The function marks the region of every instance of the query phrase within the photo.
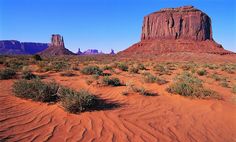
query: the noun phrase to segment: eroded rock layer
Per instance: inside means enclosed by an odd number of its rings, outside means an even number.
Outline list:
[[[143,25],[142,28],[141,41],[133,45],[127,49],[119,53],[119,54],[131,56],[132,55],[142,54],[157,55],[165,53],[176,52],[184,52],[203,53],[218,54],[222,55],[234,53],[224,49],[220,44],[216,43],[213,39],[212,33],[211,20],[209,16],[201,11],[197,9],[192,6],[182,6],[184,7],[172,8],[166,8],[156,12],[150,14],[144,17]]]

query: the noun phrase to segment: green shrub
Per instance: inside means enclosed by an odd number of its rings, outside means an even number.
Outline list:
[[[51,69],[55,71],[60,72],[58,71],[68,70],[70,65],[65,61],[55,61],[51,63]]]
[[[140,94],[140,95],[147,96],[155,96],[158,94],[150,92],[145,89],[144,87],[139,87],[141,88],[133,86],[132,88],[132,92],[133,91]]]
[[[88,66],[84,67],[81,71],[81,73],[88,75],[94,75],[92,74],[102,75],[102,70],[97,66]]]
[[[54,102],[58,99],[57,92],[59,86],[57,84],[53,83],[45,83],[38,79],[35,79],[31,80],[20,80],[16,81],[13,85],[13,89],[14,95],[21,98],[32,99],[33,101],[48,102]]]
[[[81,90],[78,92],[73,90],[69,88],[63,87],[62,87],[58,90],[58,94],[60,98],[62,106],[64,107],[66,111],[73,113],[77,113],[85,111],[90,109],[96,107],[97,101],[96,97],[87,91],[83,90]]]
[[[203,76],[207,74],[207,71],[204,69],[200,69],[202,70],[198,70],[197,73],[199,76]]]
[[[187,62],[189,63],[182,64],[181,67],[184,71],[190,71],[194,73],[198,65],[196,63],[192,62]]]
[[[145,75],[144,73],[144,81],[147,83],[152,83],[156,82],[157,78],[158,77],[156,77],[150,73],[146,73]]]
[[[225,81],[222,81],[219,83],[222,87],[229,88],[229,84],[228,84],[227,80],[223,80]]]
[[[216,81],[226,81],[226,78],[224,77],[219,76],[219,75],[215,73],[211,75],[210,74],[210,78],[214,79]]]
[[[23,79],[29,80],[37,78],[37,76],[30,71],[26,70],[27,71],[23,71],[22,78]]]
[[[112,86],[121,86],[122,85],[119,79],[120,78],[111,78],[107,76],[105,76],[104,78],[103,76],[102,83],[102,84]]]
[[[162,85],[167,83],[169,82],[164,79],[158,78],[157,76],[156,81],[156,82],[158,85]]]
[[[10,68],[6,68],[0,71],[0,79],[12,79],[16,74],[15,70]]]
[[[139,63],[138,64],[133,67],[135,67],[140,70],[146,70],[145,66],[143,64]]]
[[[103,68],[103,70],[113,70],[112,66],[105,65]]]
[[[12,58],[8,60],[4,63],[5,66],[11,68],[15,70],[19,70],[20,69],[24,66],[28,65],[28,62],[26,60],[22,60],[17,58]]]
[[[235,72],[236,68],[236,66],[234,65],[223,65],[221,69],[221,70],[226,72],[232,74]]]
[[[122,63],[118,63],[117,67],[121,70],[124,71],[128,71],[128,67],[125,63],[121,62]]]
[[[179,94],[183,96],[188,96],[202,98],[209,98],[207,97],[217,98],[217,97],[219,98],[218,94],[217,94],[213,91],[204,89],[202,83],[202,81],[196,77],[191,74],[187,72],[184,72],[176,77],[174,83],[170,85],[167,89],[168,92],[173,93]]]
[[[42,61],[42,59],[40,55],[36,54],[37,55],[33,55],[33,59],[37,61]]]
[[[236,85],[233,85],[232,90],[232,92],[236,94]]]
[[[137,74],[139,71],[140,70],[136,67],[131,66],[133,67],[129,68],[129,72],[132,73]]]
[[[155,71],[160,75],[165,75],[163,74],[167,75],[170,75],[171,73],[167,66],[165,66],[161,64],[158,64],[154,66],[153,69]]]
[[[206,67],[212,70],[214,70],[219,68],[218,65],[214,64],[205,64],[204,67]]]

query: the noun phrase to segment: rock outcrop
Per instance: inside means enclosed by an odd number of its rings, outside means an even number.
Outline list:
[[[82,53],[85,55],[90,55],[99,54],[99,53],[97,49],[89,49],[85,51]]]
[[[112,48],[110,53],[108,54],[113,55],[115,54],[115,53],[113,49]]]
[[[173,52],[198,52],[218,54],[231,54],[232,52],[223,49],[221,45],[216,43],[213,39],[212,33],[211,20],[209,16],[201,11],[197,9],[192,6],[182,6],[184,7],[172,8],[166,8],[156,12],[150,14],[144,17],[143,25],[142,28],[141,41],[133,45],[127,49],[118,54],[131,54],[129,55],[136,54],[154,54],[156,55],[164,53]]]
[[[15,40],[1,40],[0,43],[0,55],[22,55],[35,54],[44,50],[47,48],[48,48],[49,44],[47,43],[42,43],[26,42],[22,42]]]
[[[51,40],[51,44],[50,42],[49,48],[48,48],[45,50],[41,52],[40,51],[40,55],[47,56],[53,56],[68,55],[75,55],[74,53],[65,48],[64,41],[62,36],[58,34],[53,34]]]

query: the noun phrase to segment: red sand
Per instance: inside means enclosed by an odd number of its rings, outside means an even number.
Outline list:
[[[128,141],[149,141],[180,141],[219,142],[231,142],[236,141],[236,105],[229,101],[191,99],[176,95],[170,95],[164,90],[167,85],[161,86],[154,84],[148,84],[148,89],[155,91],[161,95],[149,97],[133,94],[126,96],[121,95],[121,92],[124,91],[124,86],[120,87],[98,87],[88,86],[82,78],[86,78],[83,76],[78,76],[70,78],[61,77],[57,74],[51,74],[52,78],[63,85],[69,86],[77,90],[81,88],[86,88],[103,98],[120,103],[121,107],[110,110],[105,110],[89,112],[85,112],[77,115],[65,112],[58,104],[50,105],[17,98],[12,95],[11,87],[13,80],[0,81],[0,92],[0,139],[10,141],[69,141],[82,141],[86,142],[93,141],[115,141],[119,142]],[[123,79],[127,78],[126,81],[131,79],[139,79],[130,77],[126,74]]]

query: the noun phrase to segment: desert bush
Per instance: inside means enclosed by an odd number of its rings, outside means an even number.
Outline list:
[[[230,64],[228,65],[222,65],[221,70],[226,72],[232,74],[235,72],[236,68],[236,66],[232,64],[233,65]]]
[[[6,68],[0,71],[0,79],[12,79],[16,74],[15,70],[10,68]]]
[[[117,66],[120,70],[124,71],[128,71],[128,67],[127,64],[126,64],[122,62],[121,62],[117,64]]]
[[[206,64],[203,66],[212,70],[215,70],[219,68],[218,65],[214,64]]]
[[[189,62],[184,64],[180,67],[185,71],[187,71],[191,70],[193,72],[196,70],[197,66],[197,64],[193,62]]]
[[[88,75],[94,75],[92,74],[102,75],[102,70],[97,66],[88,66],[84,67],[81,71],[81,73]]]
[[[84,90],[76,91],[69,88],[63,87],[61,87],[58,91],[58,95],[60,98],[62,106],[66,109],[65,110],[71,113],[77,113],[85,111],[90,109],[96,107],[97,101],[96,97],[89,92]]]
[[[146,66],[145,68],[144,64],[140,63],[136,64],[135,63],[134,67],[140,70],[146,70]]]
[[[98,80],[99,79],[99,75],[95,74],[93,74],[92,77],[94,80]]]
[[[137,74],[139,72],[139,68],[132,66],[133,67],[129,68],[129,72],[132,73]]]
[[[232,90],[232,92],[236,94],[236,85],[233,85]]]
[[[204,69],[200,69],[202,70],[198,70],[197,73],[199,76],[203,76],[207,74],[207,71]]]
[[[228,84],[227,80],[224,80],[219,83],[222,87],[229,88],[229,84]]]
[[[40,55],[36,54],[37,55],[33,55],[33,59],[37,61],[42,61],[42,59]]]
[[[56,83],[45,83],[38,79],[35,79],[31,80],[20,80],[16,81],[13,85],[13,89],[14,95],[21,98],[32,99],[33,101],[48,102],[54,102],[58,99],[57,92],[57,91],[59,87]]]
[[[226,81],[226,78],[218,75],[218,74],[215,73],[209,76],[209,77],[215,80],[216,81]]]
[[[30,71],[28,70],[26,70],[22,72],[22,79],[23,79],[29,80],[34,79],[38,77]]]
[[[4,64],[5,66],[11,68],[15,70],[19,70],[20,69],[24,66],[28,65],[28,61],[27,60],[23,60],[16,58],[11,58],[7,60]]]
[[[105,76],[104,78],[103,76],[102,83],[102,84],[112,86],[121,86],[122,85],[119,79],[120,78],[111,78],[107,76]]]
[[[76,75],[73,71],[69,70],[65,71],[59,74],[62,76],[71,77]]]
[[[155,71],[160,75],[165,75],[163,74],[167,75],[170,75],[171,73],[169,69],[168,70],[167,66],[160,64],[158,64],[154,66],[153,69]]]
[[[70,66],[66,61],[55,61],[51,62],[51,66],[50,64],[52,70],[55,71],[60,72],[58,71],[68,70]]]
[[[112,66],[105,65],[103,68],[103,70],[113,70]]]
[[[176,77],[173,84],[170,85],[167,89],[168,92],[170,93],[174,93],[179,94],[183,96],[188,96],[202,98],[206,98],[210,97],[215,98],[219,97],[219,95],[213,91],[209,90],[205,90],[207,89],[203,88],[202,81],[196,77],[191,74],[187,72],[184,72]]]
[[[162,85],[167,83],[169,82],[164,79],[157,77],[156,80],[156,82],[158,85]]]
[[[158,77],[156,77],[150,73],[146,73],[146,75],[145,73],[143,77],[145,82],[148,83],[152,83],[156,82],[157,78]]]

